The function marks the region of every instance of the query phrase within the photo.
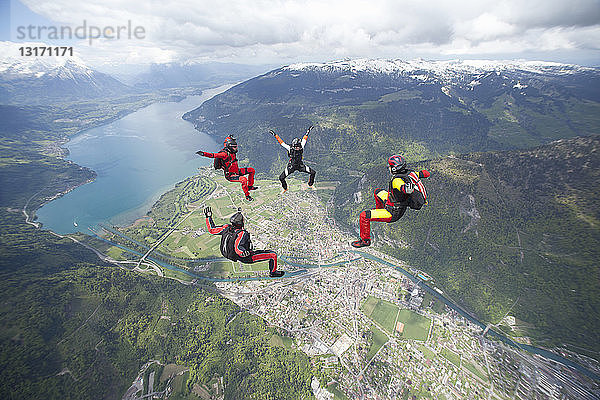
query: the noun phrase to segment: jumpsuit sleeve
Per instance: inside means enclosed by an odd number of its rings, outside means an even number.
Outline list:
[[[205,157],[212,158],[218,158],[225,159],[227,158],[227,154],[224,152],[213,153],[203,152],[203,154],[201,154]]]
[[[308,137],[307,133],[306,135],[303,136],[301,143],[302,148],[304,148],[306,144]]]
[[[234,249],[238,256],[242,256],[243,252],[251,250],[248,247],[247,242],[248,244],[249,235],[246,231],[242,230],[242,231],[238,232],[235,241]]]
[[[227,226],[227,224],[220,226],[215,226],[214,221],[213,223],[212,217],[206,217],[206,222],[209,233],[214,234],[220,234]]]
[[[290,146],[283,141],[279,136],[279,135],[276,134],[275,137],[281,146],[285,148],[288,151],[290,151]]]

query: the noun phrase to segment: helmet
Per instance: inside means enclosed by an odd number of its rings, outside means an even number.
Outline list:
[[[294,138],[291,143],[291,147],[299,149],[302,147],[301,142],[302,141],[298,138]]]
[[[238,211],[230,217],[230,224],[235,228],[242,228],[244,224],[244,219],[243,214],[239,211]]]
[[[400,155],[392,155],[388,160],[389,167],[392,174],[397,174],[405,172],[407,164],[405,158]]]
[[[235,138],[231,135],[231,136],[226,137],[224,142],[224,146],[229,152],[233,153],[237,153],[237,143]]]

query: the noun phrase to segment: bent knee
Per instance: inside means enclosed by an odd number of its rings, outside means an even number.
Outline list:
[[[388,210],[384,209],[373,209],[375,210],[370,210],[370,218],[373,219],[384,219],[382,220],[388,219],[392,217],[392,215]]]

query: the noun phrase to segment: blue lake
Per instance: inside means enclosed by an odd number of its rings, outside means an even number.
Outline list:
[[[198,167],[209,164],[212,160],[197,156],[194,151],[202,149],[214,150],[219,146],[212,138],[194,129],[193,125],[180,117],[185,113],[197,107],[207,100],[232,86],[228,85],[204,91],[201,96],[190,96],[179,102],[156,103],[130,114],[115,122],[80,133],[65,145],[70,151],[69,160],[96,171],[97,177],[94,182],[81,186],[37,210],[38,221],[42,223],[44,228],[62,234],[77,232],[89,232],[88,228],[101,223],[120,225],[129,223],[145,214],[159,197],[176,183],[196,173]]]

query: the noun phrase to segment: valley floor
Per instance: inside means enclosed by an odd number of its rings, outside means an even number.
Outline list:
[[[199,175],[189,179],[157,203],[147,218],[138,221],[133,226],[116,230],[106,227],[104,238],[117,245],[106,250],[125,265],[145,253],[147,268],[138,264],[138,269],[191,283],[214,282],[219,292],[243,308],[264,319],[281,332],[271,338],[272,345],[300,349],[312,358],[324,390],[315,390],[316,398],[422,398],[519,399],[552,398],[587,399],[598,393],[598,384],[560,365],[484,337],[481,327],[468,321],[391,265],[398,265],[416,275],[420,272],[376,250],[377,245],[367,250],[375,259],[369,259],[351,251],[349,243],[354,238],[339,228],[329,216],[327,208],[335,183],[317,183],[314,191],[296,179],[289,180],[290,190],[282,195],[277,181],[259,180],[254,203],[244,201],[239,185],[230,183],[210,169],[202,169]],[[241,206],[256,249],[272,249],[277,251],[285,277],[277,280],[269,278],[266,263],[247,265],[225,261],[219,254],[219,236],[208,235],[202,210],[207,205],[212,207],[216,224],[226,223],[231,214]],[[165,204],[173,204],[181,201],[178,216],[171,225],[161,225],[168,217]]]

